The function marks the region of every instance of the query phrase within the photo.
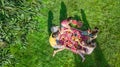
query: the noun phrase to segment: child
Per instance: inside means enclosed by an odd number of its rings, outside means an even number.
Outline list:
[[[67,19],[62,21],[61,23],[61,27],[70,28],[70,27],[69,23],[70,24],[72,20],[72,17],[71,17],[67,18]]]
[[[57,38],[59,34],[58,32],[54,32],[56,33],[52,33],[49,39],[49,41],[52,47],[55,48],[61,48],[64,47],[60,44],[58,39]]]
[[[72,20],[72,17],[71,17],[67,18],[67,19],[62,21],[61,24],[61,32],[62,34],[65,30],[65,29],[68,31],[72,32],[72,30],[71,25],[78,26],[76,27],[81,27],[82,25],[82,23],[75,20]],[[67,28],[68,29],[66,29],[66,28]]]
[[[88,55],[92,53],[96,46],[96,44],[94,40],[90,41],[92,42],[87,43],[87,45],[83,46],[87,48],[87,50],[85,54],[89,54]]]
[[[89,36],[88,34],[89,38],[87,41],[88,43],[97,38],[97,33],[98,35],[99,30],[96,26],[94,29],[95,30],[90,31],[90,32]]]
[[[73,26],[79,27],[78,28],[82,26],[82,23],[75,20],[72,20],[72,17],[71,17],[67,18],[67,19],[62,21],[61,23],[61,27],[69,28],[70,30],[71,26],[70,27],[71,23]]]
[[[52,26],[51,28],[51,32],[54,33],[59,31],[60,27],[58,26]]]
[[[61,23],[61,27],[60,31],[61,29],[61,34],[62,34],[66,31],[72,31],[70,25],[69,25],[71,21],[71,17],[70,17],[67,19],[62,21]]]
[[[75,20],[71,20],[70,26],[75,28],[79,28],[83,25],[82,22]]]

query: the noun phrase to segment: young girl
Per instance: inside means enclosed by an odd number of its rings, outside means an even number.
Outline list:
[[[82,26],[82,23],[77,21],[78,20],[72,20],[72,17],[71,17],[67,18],[67,19],[62,21],[61,23],[61,27],[70,28],[71,28],[70,24],[72,24],[78,27],[78,28]]]
[[[62,33],[67,30],[67,31],[71,31],[72,33],[72,31],[71,28],[72,30],[71,25],[73,25],[79,27],[83,26],[82,25],[82,23],[75,20],[72,20],[72,17],[71,17],[67,18],[67,19],[62,21],[61,24],[61,33]]]
[[[62,48],[62,44],[61,46],[58,39],[57,41],[58,33],[59,32],[54,32],[56,33],[52,33],[49,39],[50,45],[54,48]]]

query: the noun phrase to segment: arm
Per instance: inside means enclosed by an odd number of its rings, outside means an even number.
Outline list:
[[[54,50],[54,53],[53,53],[53,58],[57,52],[59,52],[65,49],[71,50],[70,48],[68,48],[66,46],[61,46],[62,48],[59,48],[57,50]],[[60,45],[59,45],[60,46]]]

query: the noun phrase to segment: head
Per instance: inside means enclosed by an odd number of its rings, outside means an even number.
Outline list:
[[[51,28],[51,32],[54,33],[59,31],[60,27],[58,26],[52,26]]]
[[[99,30],[96,26],[90,33],[89,36],[90,34],[90,40],[92,40],[97,38],[97,33],[98,35]]]
[[[58,32],[56,32],[52,34],[52,37],[55,38],[58,36]]]
[[[89,47],[94,48],[96,47],[96,43],[95,40],[93,40],[89,42],[88,45]]]
[[[68,17],[67,20],[68,21],[72,20],[73,17]]]

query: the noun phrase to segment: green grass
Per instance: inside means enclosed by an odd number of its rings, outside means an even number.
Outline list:
[[[37,30],[31,29],[28,32],[26,36],[25,35],[25,45],[23,45],[24,43],[23,44],[24,41],[21,41],[20,38],[18,38],[14,41],[18,41],[16,42],[8,43],[9,47],[4,47],[4,49],[2,49],[2,55],[0,56],[5,56],[6,60],[1,60],[4,61],[1,65],[4,67],[120,67],[120,21],[120,1],[118,0],[73,0],[74,1],[66,0],[60,0],[62,1],[56,0],[51,0],[53,1],[47,0],[43,0],[36,6],[39,10],[36,9],[37,14],[34,14],[35,9],[31,5],[30,9],[31,7],[33,10],[33,16],[32,17],[34,21],[30,21],[33,22],[37,22],[35,23],[31,23],[31,24],[30,28],[38,27],[37,28]],[[60,25],[60,21],[64,20],[65,19],[70,16],[73,16],[76,20],[80,20],[82,21],[84,25],[83,24],[82,30],[87,30],[85,29],[89,28],[93,29],[96,25],[100,30],[97,40],[96,39],[97,45],[97,47],[91,55],[87,56],[86,57],[85,55],[86,59],[84,63],[81,62],[81,57],[78,55],[72,53],[71,51],[65,50],[58,53],[57,53],[55,57],[52,57],[53,49],[50,45],[48,40],[50,32],[50,28],[52,25],[53,24]],[[21,32],[17,31],[16,33],[20,33],[18,35],[25,32],[24,26],[21,25],[23,28]],[[29,6],[19,6],[22,8],[27,9],[29,8],[24,8]],[[26,14],[28,15],[26,18],[32,15]],[[32,11],[28,11],[28,13],[31,12],[32,12]],[[0,18],[2,17],[4,16],[0,16]],[[19,22],[21,20],[20,18]]]

